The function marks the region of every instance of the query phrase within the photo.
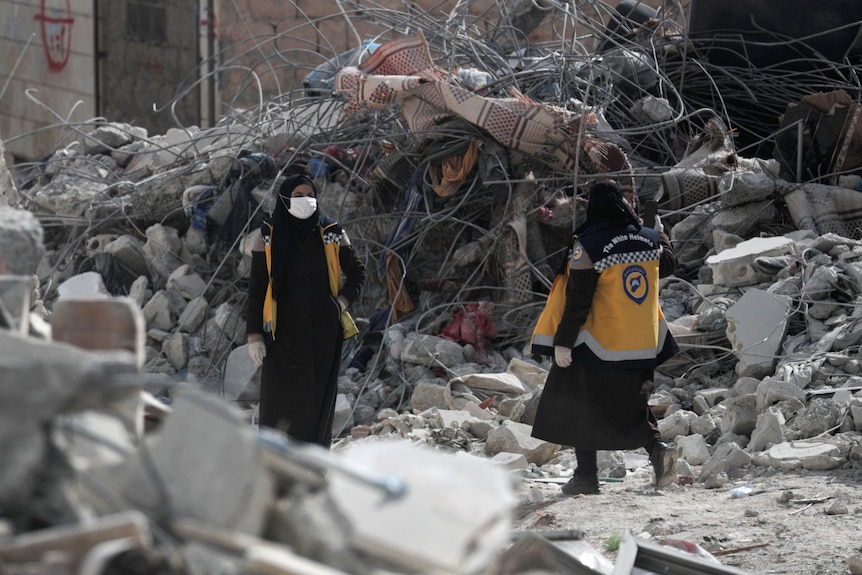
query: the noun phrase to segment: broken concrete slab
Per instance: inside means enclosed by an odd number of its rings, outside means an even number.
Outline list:
[[[521,379],[515,373],[475,373],[464,376],[460,376],[449,381],[450,385],[457,383],[463,384],[475,391],[484,399],[493,396],[519,396],[528,392],[529,390]]]
[[[702,482],[706,481],[712,476],[724,473],[728,477],[733,477],[740,472],[741,469],[752,463],[752,457],[737,445],[734,443],[723,443],[716,448],[709,460],[702,465],[701,472],[698,480]]]
[[[723,433],[729,433],[739,435],[748,435],[755,429],[758,412],[756,407],[757,405],[757,396],[754,394],[746,394],[744,395],[738,395],[728,399],[722,404],[725,409],[721,423],[721,429]]]
[[[465,454],[458,456],[439,452],[400,441],[354,444],[342,454],[348,461],[403,478],[408,489],[402,498],[388,497],[380,491],[341,474],[332,474],[328,492],[352,526],[352,542],[358,549],[386,558],[403,569],[426,572],[459,573],[477,572],[488,566],[500,547],[507,541],[513,507],[516,501],[508,472],[487,460]]]
[[[132,455],[123,466],[123,473],[105,471],[99,475],[139,508],[161,514],[183,516],[253,535],[260,534],[265,526],[268,509],[274,497],[274,480],[264,465],[257,443],[255,430],[249,425],[240,411],[215,397],[192,389],[179,392],[171,405],[172,413],[158,430],[146,438],[147,448]]]
[[[460,429],[467,429],[471,423],[476,419],[469,411],[432,408],[426,412],[420,414],[431,422],[436,429],[441,429],[453,426]]]
[[[31,295],[33,291],[34,277],[30,276],[0,275],[0,312],[2,312],[6,329],[12,329],[23,335],[29,335],[30,319]]]
[[[336,397],[336,402],[333,417],[333,433],[338,433],[339,430],[351,428],[355,423],[354,412],[353,405],[345,394],[339,393]]]
[[[491,461],[510,470],[519,470],[527,468],[528,464],[528,460],[524,454],[517,453],[499,452],[490,458]]]
[[[715,231],[731,232],[742,237],[749,237],[755,234],[760,227],[771,224],[778,216],[779,212],[771,200],[723,208],[713,217],[711,223]],[[738,276],[734,278],[734,285],[749,285],[758,283],[756,273],[749,278]],[[723,280],[727,280],[726,267],[722,267],[716,283],[726,285]],[[738,275],[744,269],[740,267],[734,270]],[[714,275],[716,269],[712,267]]]
[[[64,281],[57,287],[58,299],[71,298],[82,298],[109,297],[109,293],[105,285],[103,277],[99,273],[90,271],[75,275],[69,278]]]
[[[493,570],[488,575],[529,572],[537,569],[553,573],[566,573],[574,575],[611,575],[614,567],[613,563],[592,546],[576,539],[570,540],[552,540],[547,531],[539,533],[525,533],[520,535],[501,557],[501,563],[507,567]]]
[[[742,172],[730,172],[722,177],[721,188],[730,190],[721,197],[722,207],[731,207],[760,202],[767,200],[776,192],[777,187],[774,175],[766,172],[754,172],[744,171]]]
[[[769,256],[777,256],[795,253],[796,244],[793,240],[783,237],[772,237],[768,238],[755,238],[744,241],[731,248],[706,258],[705,262],[712,271],[713,283],[729,287],[736,287],[753,285],[772,280],[772,276],[760,272],[754,262],[758,257]]]
[[[736,303],[727,310],[726,317],[728,322],[727,335],[737,355],[736,373],[740,376],[763,377],[773,373],[787,329],[787,322],[790,315],[792,302],[790,298],[773,294],[757,289],[748,289]]]
[[[248,385],[260,368],[251,358],[248,352],[248,345],[246,344],[232,350],[226,363],[224,381],[224,396],[227,401],[233,401],[242,396]]]
[[[31,212],[0,205],[0,274],[31,275],[35,272],[40,261],[45,254],[44,239],[44,232],[40,223]],[[8,174],[8,170],[2,169],[3,173]]]
[[[207,285],[206,281],[198,274],[192,271],[192,268],[187,263],[179,266],[168,276],[166,284],[166,289],[174,291],[180,294],[185,300],[189,301],[204,295]]]
[[[690,435],[677,437],[675,441],[680,456],[690,464],[695,465],[701,465],[707,461],[711,455],[709,447],[702,435],[698,434],[692,434]]]
[[[801,405],[806,401],[806,393],[796,382],[781,380],[775,377],[765,377],[757,386],[756,392],[757,398],[757,411],[762,412],[776,403],[789,400],[796,400]]]
[[[414,413],[420,413],[432,408],[449,409],[451,405],[451,391],[443,380],[418,382],[414,388],[411,398],[411,402]]]
[[[785,439],[784,426],[786,420],[781,412],[776,410],[771,410],[758,414],[755,428],[751,433],[751,439],[747,447],[750,452],[759,452],[769,448],[773,445],[783,443]]]
[[[532,437],[532,426],[506,419],[501,425],[489,433],[484,446],[484,450],[487,455],[492,456],[500,452],[519,453],[523,454],[527,457],[528,461],[537,465],[542,465],[549,461],[561,446]]]
[[[780,469],[796,469],[823,470],[834,469],[842,465],[846,460],[849,446],[842,448],[842,446],[833,441],[808,440],[810,441],[797,441],[781,443],[770,448],[764,452],[754,454],[752,461],[757,465],[773,467]]]
[[[124,351],[130,353],[139,369],[144,363],[144,331],[145,323],[143,314],[137,303],[130,299],[121,297],[87,298],[73,297],[71,295],[60,299],[56,302],[51,320],[52,336],[55,341],[68,343],[82,349],[93,351]]]
[[[204,296],[199,296],[190,300],[181,313],[176,323],[178,330],[188,333],[194,333],[203,325],[209,310],[209,304]]]
[[[400,357],[401,361],[432,367],[445,367],[452,368],[464,363],[464,355],[462,346],[451,340],[429,335],[411,333],[406,336]]]
[[[685,410],[679,410],[667,414],[658,421],[658,430],[662,438],[668,441],[672,441],[678,436],[687,436],[690,432],[692,422],[698,418],[697,414],[691,411]]]
[[[47,462],[46,428],[55,416],[90,409],[96,406],[103,408],[114,400],[135,392],[139,389],[124,382],[123,377],[137,373],[137,367],[131,354],[95,354],[67,344],[24,337],[6,330],[0,330],[0,382],[0,445],[0,503],[10,512],[28,503],[34,485],[33,478]]]

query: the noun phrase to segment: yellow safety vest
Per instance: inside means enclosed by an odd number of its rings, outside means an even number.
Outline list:
[[[333,297],[337,297],[341,287],[340,244],[342,232],[341,228],[337,221],[331,220],[327,223],[322,222],[319,227],[327,261],[330,289]],[[263,328],[274,340],[276,335],[277,301],[273,295],[272,268],[272,239],[273,227],[270,222],[265,221],[261,227],[268,274],[268,283],[263,308]],[[345,340],[354,336],[360,332],[350,313],[344,309],[340,319],[342,324]]]
[[[606,249],[600,252],[608,255],[593,262],[593,267],[599,274],[598,283],[589,312],[573,347],[573,358],[576,362],[628,369],[651,368],[662,363],[678,350],[670,332],[658,301],[649,291],[659,289],[659,248],[613,251],[612,247],[620,243],[620,238],[636,237],[627,232],[609,239]],[[567,265],[564,273],[559,273],[552,286],[544,308],[538,319],[531,338],[531,352],[553,356],[554,338],[564,312],[569,269]],[[575,237],[573,251],[584,250]]]

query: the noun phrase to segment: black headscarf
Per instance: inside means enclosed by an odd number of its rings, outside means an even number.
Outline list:
[[[295,235],[303,236],[309,233],[315,229],[319,220],[319,210],[306,219],[300,219],[295,217],[289,213],[288,208],[290,204],[291,194],[293,190],[301,185],[309,185],[315,192],[316,198],[317,192],[312,179],[308,176],[303,174],[289,175],[282,183],[279,190],[277,204],[274,213],[274,218],[273,222],[276,229],[287,224],[283,229],[288,229],[290,234]]]
[[[595,183],[590,189],[585,223],[580,226],[578,231],[582,231],[586,228],[602,224],[634,224],[639,230],[640,224],[631,207],[625,202],[622,188],[614,181],[602,181]]]
[[[290,214],[288,210],[291,194],[294,189],[301,185],[309,185],[317,193],[313,181],[309,176],[302,174],[294,174],[285,178],[280,187],[272,219],[273,229],[271,243],[273,287],[277,290],[288,258],[289,242],[289,236],[295,236],[304,237],[316,230],[319,222],[319,209],[307,219],[299,219]]]

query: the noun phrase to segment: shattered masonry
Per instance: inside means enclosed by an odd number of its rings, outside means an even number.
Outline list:
[[[366,9],[363,18],[388,32],[359,60],[307,74],[308,84],[228,115],[211,130],[189,126],[159,134],[111,120],[69,125],[69,134],[45,160],[0,170],[0,380],[0,512],[11,538],[0,541],[0,561],[24,564],[47,562],[35,526],[58,526],[98,514],[95,539],[117,545],[107,556],[139,553],[176,571],[222,562],[225,570],[311,568],[309,561],[347,572],[357,567],[473,573],[500,558],[517,500],[500,468],[558,470],[567,449],[527,438],[548,360],[528,355],[525,345],[578,217],[584,188],[596,177],[620,178],[642,207],[653,201],[681,261],[679,272],[661,283],[663,310],[684,351],[659,373],[651,403],[664,438],[676,441],[680,456],[680,483],[719,489],[749,468],[853,470],[862,462],[862,310],[862,150],[856,45],[834,61],[794,41],[790,61],[771,53],[745,62],[733,42],[712,53],[708,3],[693,1],[690,15],[641,7],[627,20],[601,2],[576,16],[590,38],[526,44],[530,20],[511,13],[492,33],[474,34],[466,14],[460,27],[443,25],[457,16]],[[288,166],[301,166],[320,183],[322,209],[342,219],[372,274],[356,308],[364,331],[345,348],[335,429],[341,440],[330,455],[294,445],[279,434],[254,433],[255,373],[244,352],[243,293],[249,262],[248,241]],[[432,524],[448,544],[399,540],[398,526],[420,504],[398,488],[402,478],[422,494],[422,476],[402,464],[455,465],[433,450],[392,458],[365,438],[392,439],[480,456],[465,465],[488,487],[489,502],[459,483],[451,492],[455,507],[474,501],[483,512],[461,522]],[[52,560],[70,570],[93,557],[83,529],[42,533],[52,545],[67,544]],[[538,2],[557,30],[571,29],[575,19],[564,4]],[[400,502],[387,517],[370,512],[383,495]],[[292,58],[261,39],[274,62]],[[192,436],[198,453],[183,453],[183,441]],[[116,337],[92,338],[92,324]],[[181,473],[190,456],[199,476]],[[54,447],[67,461],[54,468]]]

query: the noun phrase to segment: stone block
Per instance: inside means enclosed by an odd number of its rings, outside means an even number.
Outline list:
[[[184,308],[177,321],[177,329],[189,333],[195,333],[203,324],[206,318],[209,309],[209,305],[207,301],[202,295],[191,300]]]
[[[28,211],[15,209],[5,206],[0,206],[0,274],[29,275],[35,273],[38,264],[45,252],[43,241],[43,230],[40,223],[32,213]]]
[[[780,411],[768,411],[758,415],[755,428],[751,435],[751,439],[747,447],[750,452],[754,452],[761,451],[777,444],[784,442],[784,427],[785,419]]]
[[[742,450],[739,446],[734,443],[725,443],[718,446],[708,461],[704,462],[701,470],[700,479],[702,482],[705,478],[717,476],[724,474],[728,477],[733,477],[738,474],[741,469],[751,464],[751,456]]]
[[[384,559],[395,566],[397,571],[415,573],[475,573],[484,572],[510,537],[512,511],[517,504],[510,472],[489,460],[464,453],[449,454],[403,441],[355,442],[342,453],[346,461],[380,477],[397,478],[404,482],[406,490],[402,496],[388,496],[379,488],[340,473],[330,473],[327,482],[327,492],[350,525],[351,543],[354,548]]]
[[[29,333],[29,323],[33,276],[0,275],[0,311],[3,315],[0,319],[6,327],[24,335]]]
[[[333,435],[338,435],[340,430],[347,429],[353,426],[355,422],[353,406],[348,397],[344,394],[338,394],[336,398],[336,403],[334,412],[332,429]]]
[[[191,271],[191,267],[187,264],[180,266],[171,273],[167,279],[166,288],[180,294],[187,302],[203,295],[206,289],[207,285],[203,278],[199,275]]]
[[[772,237],[770,238],[754,238],[741,242],[732,248],[706,258],[706,263],[712,271],[714,284],[730,287],[748,286],[773,280],[772,275],[760,272],[755,265],[755,260],[762,256],[777,256],[795,253],[795,242],[785,237]]]
[[[689,463],[693,465],[701,465],[707,461],[711,455],[709,447],[702,435],[696,434],[677,438],[676,443],[678,451],[681,457]]]
[[[96,272],[91,271],[75,275],[62,282],[57,288],[58,296],[58,301],[67,298],[83,298],[106,297],[110,295],[100,274]]]
[[[121,279],[127,290],[138,277],[148,275],[148,270],[146,260],[143,254],[143,242],[138,238],[127,234],[118,237],[111,242],[106,246],[104,251],[109,254],[119,265],[118,267],[121,274]]]
[[[776,191],[776,182],[770,175],[764,172],[746,172],[732,171],[722,177],[722,185],[725,189],[731,184],[730,191],[722,196],[721,203],[723,208],[739,206],[750,203],[768,200]]]
[[[785,296],[776,295],[757,289],[749,289],[743,295],[726,313],[728,324],[726,334],[736,354],[738,361],[735,369],[738,375],[759,378],[773,374],[777,358],[780,354],[781,346],[787,331],[787,324],[791,311],[792,300]]]
[[[162,352],[174,368],[179,371],[187,365],[189,357],[189,336],[183,332],[178,332],[165,339],[162,345]]]
[[[474,420],[474,416],[469,412],[465,410],[460,410],[438,409],[434,408],[426,416],[433,424],[436,429],[441,429],[451,427],[455,427],[459,429],[465,429],[469,428],[469,424]]]
[[[658,421],[658,430],[662,438],[667,441],[672,441],[678,436],[685,436],[689,434],[691,422],[697,418],[697,414],[691,411],[684,410],[680,410],[667,415]]]
[[[770,406],[782,401],[794,399],[804,404],[806,401],[806,392],[794,383],[776,378],[764,378],[756,388],[757,404],[757,411],[761,412],[766,410]]]
[[[139,368],[143,366],[145,355],[144,351],[145,333],[143,313],[133,300],[123,297],[98,299],[61,299],[56,302],[51,320],[52,337],[55,341],[68,343],[86,350],[95,351],[123,351],[130,352]]]
[[[403,362],[432,367],[454,367],[464,363],[464,356],[462,346],[453,341],[429,335],[411,333],[405,338],[404,345],[401,351],[401,358]]]
[[[706,413],[690,421],[690,432],[692,433],[699,434],[706,438],[710,438],[717,437],[720,433],[720,424],[711,413]]]
[[[509,470],[516,470],[525,469],[529,463],[523,454],[516,453],[500,452],[490,458],[491,461]]]
[[[265,527],[268,511],[274,500],[274,480],[264,464],[254,428],[248,424],[243,413],[215,396],[185,388],[175,393],[171,407],[173,411],[164,421],[159,431],[146,437],[147,445],[130,457],[120,472],[115,469],[101,479],[117,484],[113,487],[136,507],[167,516],[179,516],[252,535],[259,535]]]
[[[258,372],[259,367],[250,357],[248,351],[248,345],[245,344],[232,350],[226,362],[224,377],[224,398],[228,401],[234,401],[243,396],[244,393],[249,384]]]
[[[724,402],[726,410],[722,418],[721,427],[723,433],[730,433],[740,435],[748,435],[755,429],[758,412],[756,408],[757,402],[757,398],[754,394],[732,397]]]
[[[411,398],[411,405],[414,413],[420,413],[432,408],[447,409],[451,406],[451,392],[447,386],[440,383],[421,381],[414,388]]]
[[[849,450],[833,442],[827,441],[786,442],[775,445],[765,451],[755,455],[754,462],[759,465],[788,470],[804,468],[810,470],[826,470],[838,468],[847,461]]]
[[[491,456],[501,452],[523,453],[530,462],[540,466],[551,460],[560,446],[531,436],[532,426],[524,424],[506,420],[500,426],[489,433],[484,446],[485,453]]]
[[[760,226],[772,224],[778,216],[778,211],[772,200],[723,208],[713,217],[712,224],[715,229],[720,229],[734,233],[742,237],[751,237],[757,235],[757,231]]]
[[[708,408],[713,407],[726,399],[730,395],[730,391],[725,388],[710,388],[696,391],[695,393],[695,397],[700,397],[704,399]]]

